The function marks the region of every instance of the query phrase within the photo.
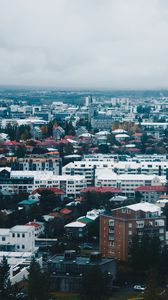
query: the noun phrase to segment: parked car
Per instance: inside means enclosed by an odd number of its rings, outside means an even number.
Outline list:
[[[136,291],[144,291],[145,290],[145,286],[143,285],[134,285],[133,289]]]

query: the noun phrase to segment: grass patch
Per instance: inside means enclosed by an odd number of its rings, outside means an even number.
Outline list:
[[[80,300],[79,296],[75,294],[69,293],[64,293],[54,292],[56,293],[51,293],[50,295],[52,299],[57,300]]]
[[[132,292],[130,294],[130,290],[129,292],[122,292],[116,293],[108,299],[111,300],[129,300],[138,299],[142,298],[142,295],[140,293]]]
[[[113,294],[110,298],[109,296],[109,300],[126,300],[137,299],[135,298],[140,299],[141,296],[142,298],[142,294],[140,297],[140,293],[137,293],[133,291],[132,292],[123,290],[120,291],[114,292],[114,296]],[[80,299],[79,295],[70,293],[64,293],[54,292],[56,293],[51,293],[50,295],[53,300],[80,300]]]

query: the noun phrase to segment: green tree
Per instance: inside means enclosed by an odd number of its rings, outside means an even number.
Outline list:
[[[147,287],[144,294],[144,300],[157,300],[162,299],[162,291],[160,287],[158,285],[157,278],[155,274],[156,274],[155,270],[152,270],[149,276],[148,283],[147,282]]]
[[[131,258],[132,265],[135,271],[145,271],[150,269],[158,264],[161,251],[160,242],[159,238],[156,236],[151,234],[151,235],[144,233],[141,238],[137,235],[132,236],[132,241],[130,250]]]
[[[73,145],[71,143],[67,143],[66,145],[65,143],[64,150],[64,154],[66,155],[70,155],[74,153]]]
[[[0,294],[2,298],[2,299],[6,299],[5,298],[7,295],[9,291],[9,284],[10,286],[9,281],[10,283],[9,278],[9,272],[10,268],[8,264],[8,262],[5,256],[4,255],[1,263],[0,266]]]
[[[49,288],[49,278],[48,273],[42,271],[38,262],[33,258],[30,265],[28,281],[28,300],[48,300]]]
[[[98,266],[93,266],[85,275],[83,279],[82,286],[81,295],[81,299],[92,300],[102,300],[107,299],[109,294],[111,282],[111,278],[112,279],[110,275],[106,273],[105,272],[104,274]]]
[[[46,228],[46,232],[47,236],[51,238],[55,238],[61,236],[63,234],[64,230],[64,222],[62,217],[61,216],[57,216],[59,217],[56,217],[52,220],[48,222],[47,223]]]

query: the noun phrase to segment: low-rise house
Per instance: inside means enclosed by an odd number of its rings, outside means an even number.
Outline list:
[[[39,236],[44,234],[45,230],[45,227],[43,222],[42,222],[32,221],[34,222],[29,222],[26,224],[24,225],[29,226],[33,226],[35,231],[35,238]]]
[[[22,225],[17,225],[9,229],[1,228],[0,231],[0,250],[3,251],[13,251],[24,252],[22,251],[29,252],[33,252],[36,250],[35,247],[35,232],[34,227],[30,226]]]
[[[19,208],[20,207],[24,207],[26,209],[24,210],[29,210],[30,208],[34,206],[39,205],[40,200],[39,202],[39,200],[31,199],[25,199],[27,200],[23,200],[18,203]]]
[[[86,223],[84,223],[79,221],[75,221],[70,223],[69,223],[64,226],[65,232],[66,235],[70,238],[77,239],[81,239],[87,236],[87,227]]]
[[[65,131],[61,126],[55,125],[53,128],[53,138],[58,139],[56,140],[60,140],[62,136],[63,137],[65,135]]]

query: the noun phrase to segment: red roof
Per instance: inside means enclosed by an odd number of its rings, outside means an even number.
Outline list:
[[[137,191],[153,191],[160,192],[164,192],[168,191],[168,187],[166,186],[142,186],[138,187],[134,190]]]
[[[60,212],[61,214],[65,214],[66,215],[71,213],[73,211],[66,208],[63,209],[61,209]]]
[[[48,215],[48,216],[57,217],[60,215],[58,212],[53,212],[49,214]]]
[[[52,152],[47,152],[47,155],[55,155],[59,156],[59,152],[57,151],[50,151]]]
[[[160,195],[159,199],[168,199],[168,195]]]
[[[131,140],[130,143],[141,143],[141,141],[139,140]]]
[[[142,133],[136,133],[131,136],[138,137],[140,137],[144,134]]]
[[[52,188],[40,188],[36,189],[31,193],[34,194],[38,193],[39,194],[44,191],[51,191],[56,194],[60,195],[64,195],[66,193],[64,191],[60,189],[55,187],[50,187]]]
[[[33,147],[34,146],[26,145],[25,148],[30,149],[28,148],[32,149]]]
[[[7,141],[3,143],[5,144],[3,145],[12,146],[19,145],[21,144],[15,141]]]
[[[82,193],[93,192],[107,193],[105,192],[117,193],[121,193],[123,192],[119,189],[111,187],[105,187],[107,186],[101,187],[92,186],[90,187],[85,188],[79,191]]]
[[[62,144],[68,144],[70,142],[65,139],[63,139],[61,140],[57,143]]]
[[[24,225],[28,226],[32,226],[36,228],[42,227],[41,226],[41,225],[37,223],[33,222],[31,222]]]
[[[137,148],[129,148],[129,151],[134,152],[139,152],[141,150]]]

